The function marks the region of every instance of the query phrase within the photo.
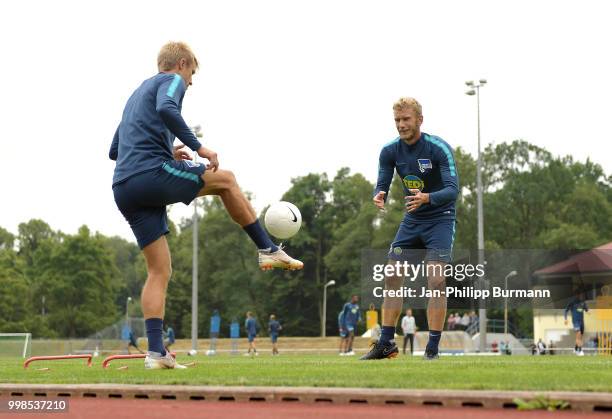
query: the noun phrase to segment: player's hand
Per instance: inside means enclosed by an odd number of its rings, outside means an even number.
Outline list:
[[[568,324],[568,322],[566,319],[564,322],[565,326],[569,325]]]
[[[421,205],[429,203],[429,194],[421,192],[419,189],[409,189],[411,195],[405,196],[407,212],[412,212],[419,208]]]
[[[377,208],[383,211],[386,209],[384,207],[385,203],[384,198],[386,194],[387,193],[383,191],[379,191],[373,198],[373,202]]]
[[[174,159],[179,161],[182,160],[190,160],[192,159],[190,153],[186,150],[182,149],[186,146],[183,144],[179,144],[181,145],[174,146],[173,149],[173,153]]]
[[[207,170],[212,170],[212,172],[216,172],[219,166],[219,162],[218,160],[217,153],[203,146],[198,150],[198,155],[203,158],[209,160],[209,164],[206,166]]]

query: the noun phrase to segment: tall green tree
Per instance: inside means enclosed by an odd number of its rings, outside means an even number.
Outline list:
[[[43,241],[38,247],[33,256],[33,262],[40,277],[41,286],[38,290],[39,296],[44,296],[47,303],[47,312],[48,322],[59,335],[69,337],[86,336],[115,322],[121,314],[121,310],[116,304],[116,294],[120,287],[118,271],[102,239],[91,235],[87,227],[83,226],[75,236],[66,235],[61,242]]]
[[[45,241],[58,238],[58,234],[54,232],[46,222],[38,219],[33,219],[25,223],[19,224],[18,229],[19,255],[25,260],[26,264],[31,265],[33,261],[33,254],[39,247]]]
[[[23,267],[15,252],[11,249],[0,249],[0,331],[5,332],[28,332],[28,316],[32,315],[31,294],[25,277],[23,271]]]
[[[0,227],[0,250],[5,249],[13,249],[14,243],[15,238],[13,234],[12,234],[4,228]]]

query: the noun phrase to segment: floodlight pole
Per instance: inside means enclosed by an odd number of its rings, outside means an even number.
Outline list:
[[[323,311],[321,321],[321,337],[326,337],[326,322],[327,300],[327,288],[330,286],[335,285],[335,280],[331,280],[324,285],[323,298]]]
[[[504,301],[504,335],[507,335],[508,331],[508,319],[507,296],[505,296]],[[507,290],[508,288],[507,283],[508,279],[512,277],[517,275],[517,271],[512,271],[506,275],[504,279],[505,285],[505,289],[507,295]]]
[[[132,300],[132,298],[128,296],[126,300],[126,324],[129,328],[129,315],[128,306],[129,304]]]
[[[478,141],[477,162],[477,214],[478,262],[482,267],[484,264],[484,225],[483,202],[482,167],[481,144],[480,112],[479,89],[487,83],[487,79],[480,79],[477,84],[472,81],[467,81],[466,85],[471,88],[465,93],[471,96],[475,94],[477,101],[477,137]],[[487,303],[481,300],[481,306],[479,309],[479,346],[480,352],[484,352],[486,348],[487,320],[487,313],[485,305]],[[481,283],[484,288],[486,283],[486,278],[481,278]]]
[[[191,331],[192,349],[197,351],[198,343],[198,225],[197,202],[197,198],[193,200],[194,213],[193,211],[192,230],[193,245],[192,266],[192,302]],[[196,137],[202,137],[201,126],[199,125],[190,128]],[[196,162],[198,156],[196,151],[194,154],[194,162]]]

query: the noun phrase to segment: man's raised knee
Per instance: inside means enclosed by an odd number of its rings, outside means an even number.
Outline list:
[[[227,170],[225,174],[227,187],[230,188],[236,186],[237,186],[237,181],[233,171],[229,170]]]

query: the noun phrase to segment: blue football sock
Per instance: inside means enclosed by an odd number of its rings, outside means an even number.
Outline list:
[[[163,320],[158,318],[150,318],[145,320],[145,324],[148,341],[148,348],[149,352],[156,352],[165,357],[166,353],[163,343]]]
[[[242,227],[256,245],[258,249],[263,250],[270,250],[270,252],[274,252],[278,250],[278,248],[272,241],[269,236],[263,228],[258,219],[253,223]]]
[[[382,343],[387,343],[393,340],[394,339],[395,331],[395,327],[393,326],[383,326],[382,328],[380,340],[378,340]]]
[[[426,346],[426,350],[436,353],[438,352],[438,348],[441,337],[441,331],[430,330],[429,333],[429,338],[428,342]]]

